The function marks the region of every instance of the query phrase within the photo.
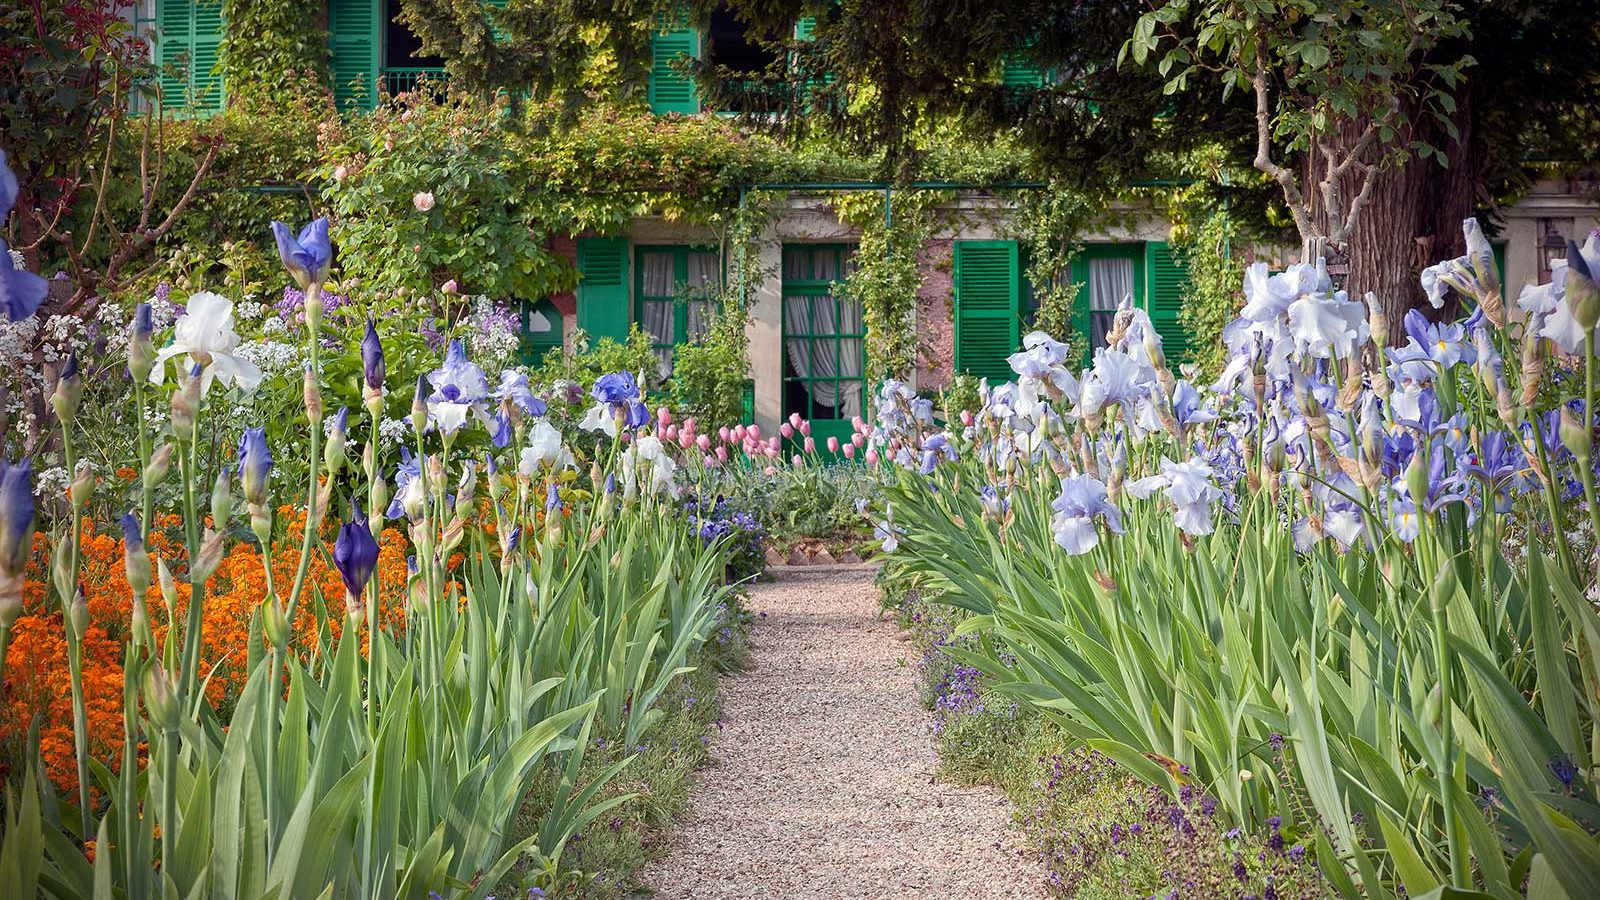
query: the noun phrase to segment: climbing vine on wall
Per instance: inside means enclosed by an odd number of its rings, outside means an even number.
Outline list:
[[[1026,275],[1038,307],[1032,327],[1069,342],[1082,337],[1072,333],[1073,311],[1081,286],[1071,278],[1071,264],[1081,248],[1083,234],[1093,225],[1105,225],[1109,197],[1084,192],[1064,184],[1055,184],[1046,189],[1021,193],[1016,199],[1015,212],[1009,226],[1021,245],[1026,259]]]
[[[838,194],[831,203],[841,221],[862,230],[854,271],[839,289],[841,296],[860,302],[866,327],[867,380],[874,384],[886,378],[909,378],[915,368],[918,348],[914,317],[918,292],[923,280],[918,254],[938,223],[938,207],[950,197],[945,192],[911,191],[892,195],[892,215],[885,216],[885,194],[870,191]]]
[[[324,90],[328,83],[328,33],[317,15],[308,14],[307,4],[288,0],[223,0],[223,16],[227,26],[221,50],[221,66],[231,103],[253,99],[283,102],[286,90],[300,96]]]

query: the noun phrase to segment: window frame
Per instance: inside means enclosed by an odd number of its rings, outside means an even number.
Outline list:
[[[1147,282],[1146,241],[1086,243],[1074,257],[1071,266],[1071,279],[1079,287],[1073,306],[1073,331],[1086,339],[1083,362],[1086,366],[1092,361],[1094,350],[1091,339],[1091,285],[1089,276],[1091,260],[1120,259],[1130,260],[1133,271],[1133,304],[1136,309],[1146,309]]]
[[[852,382],[860,385],[863,416],[869,400],[867,388],[867,327],[864,314],[859,332],[840,333],[841,303],[833,286],[849,276],[848,265],[860,246],[852,243],[820,243],[796,242],[783,244],[780,267],[782,328],[780,343],[784,373],[781,378],[784,416],[796,411],[814,425],[836,423],[850,424],[850,419],[834,417],[819,419],[815,414],[817,407],[814,394],[804,385],[823,382],[833,382],[837,390],[839,385]],[[854,339],[860,342],[860,375],[821,377],[790,374],[790,339],[807,341],[807,352],[814,343],[830,337],[834,339],[835,354],[842,357],[843,341]],[[796,334],[789,330],[789,305],[791,298],[801,297],[808,298],[831,295],[834,299],[834,332],[827,334],[808,333]],[[791,278],[788,274],[788,255],[792,250],[824,250],[838,253],[837,269],[845,278],[822,279],[816,278]],[[791,409],[788,399],[790,386],[800,384],[805,397],[805,410]],[[838,436],[825,427],[813,437]]]
[[[726,261],[719,246],[707,244],[635,244],[633,248],[634,275],[632,289],[632,322],[640,326],[650,337],[652,351],[670,350],[668,361],[669,376],[676,348],[691,342],[688,333],[688,305],[682,293],[688,282],[688,260],[691,253],[712,253],[718,256],[718,289],[725,285],[727,276]],[[674,294],[669,298],[644,294],[645,267],[643,258],[646,253],[665,253],[672,253],[674,270]],[[672,329],[673,339],[671,343],[658,343],[645,327],[645,303],[669,300],[673,303]]]

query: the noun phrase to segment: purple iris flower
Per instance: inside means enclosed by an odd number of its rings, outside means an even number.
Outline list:
[[[488,397],[490,392],[486,376],[482,368],[468,360],[464,347],[459,340],[451,340],[444,364],[427,375],[434,392],[427,399],[429,420],[447,434],[453,433],[465,425],[469,412],[476,411],[483,415],[482,405]]]
[[[254,505],[264,504],[266,500],[267,482],[274,462],[266,440],[264,427],[245,428],[238,447],[237,460],[237,471],[246,501]]]
[[[361,354],[364,381],[368,389],[379,392],[384,386],[387,372],[384,351],[373,321],[370,317],[367,321],[365,334],[361,343]]]
[[[287,269],[303,289],[312,284],[321,284],[326,278],[331,261],[332,251],[328,223],[326,217],[320,217],[308,224],[296,237],[286,224],[273,220],[271,227],[281,260]]]
[[[1476,359],[1476,353],[1463,325],[1451,323],[1432,323],[1418,310],[1412,309],[1404,316],[1404,327],[1409,337],[1414,340],[1428,357],[1442,369],[1447,369],[1461,363],[1472,364]]]
[[[1416,440],[1410,432],[1385,435],[1381,460],[1381,470],[1385,476],[1392,478],[1398,477],[1405,472],[1416,449]]]
[[[643,402],[637,399],[627,401],[624,425],[630,430],[641,428],[650,422],[651,416],[649,409]]]
[[[349,596],[359,601],[374,570],[379,556],[379,546],[370,531],[358,506],[352,509],[352,519],[341,526],[336,538],[333,554],[333,559]]]
[[[493,421],[491,431],[491,442],[494,447],[502,449],[509,446],[513,433],[513,428],[509,416],[502,410],[496,414]]]
[[[35,511],[30,460],[25,458],[12,465],[0,457],[0,569],[13,576],[21,574],[25,569],[32,546],[32,534]]]
[[[136,515],[130,511],[120,516],[120,524],[124,534],[125,553],[132,555],[145,553],[145,547],[142,528]]]
[[[4,306],[10,321],[17,322],[28,318],[35,313],[47,294],[49,284],[43,277],[15,267],[7,242],[0,238],[0,305]],[[0,224],[7,220],[19,193],[18,181],[10,167],[4,151],[0,151]]]
[[[401,460],[394,473],[393,499],[385,514],[387,518],[396,519],[404,516],[405,512],[401,499],[412,480],[420,478],[421,474],[420,462],[415,458],[408,448],[401,447]]]
[[[558,489],[553,481],[547,485],[547,496],[545,506],[547,515],[559,512],[563,508]]]
[[[1492,491],[1495,499],[1494,506],[1497,513],[1506,514],[1511,511],[1511,492],[1513,488],[1524,491],[1533,487],[1526,479],[1527,462],[1522,448],[1504,431],[1494,431],[1484,437],[1481,452],[1465,458],[1460,467],[1462,475],[1479,478],[1487,491]]]
[[[507,369],[502,372],[500,384],[494,395],[496,399],[510,402],[530,416],[544,416],[547,411],[547,404],[532,393],[527,374],[518,370]]]
[[[614,405],[639,398],[640,390],[632,374],[627,371],[602,375],[594,384],[591,394],[596,401]]]

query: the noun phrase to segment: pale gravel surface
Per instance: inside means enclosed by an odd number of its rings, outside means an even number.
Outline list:
[[[892,619],[879,617],[873,569],[779,569],[776,582],[755,586],[749,602],[757,617],[752,633],[754,666],[722,682],[723,728],[713,741],[712,763],[695,777],[690,812],[669,837],[666,854],[646,870],[644,881],[659,897],[689,900],[751,900],[773,898],[939,898],[943,900],[1005,900],[1044,897],[1042,874],[1031,861],[1019,857],[1020,838],[1011,825],[1008,804],[997,791],[961,788],[935,778],[936,756],[926,714],[916,700],[916,659]]]

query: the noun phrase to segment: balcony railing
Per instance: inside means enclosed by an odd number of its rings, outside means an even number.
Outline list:
[[[442,91],[448,76],[444,69],[433,67],[401,67],[381,69],[380,77],[387,95],[393,96],[417,90],[421,86],[427,86]]]

